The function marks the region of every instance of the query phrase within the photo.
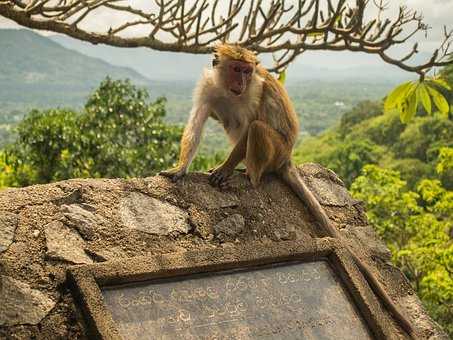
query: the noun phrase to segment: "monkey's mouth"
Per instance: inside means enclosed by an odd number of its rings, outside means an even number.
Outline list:
[[[237,96],[241,95],[242,92],[238,90],[230,88],[232,89],[229,90]]]

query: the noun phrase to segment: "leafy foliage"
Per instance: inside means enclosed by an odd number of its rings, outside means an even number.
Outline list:
[[[418,81],[411,81],[401,84],[391,91],[385,100],[384,109],[387,113],[392,110],[396,110],[400,113],[400,118],[403,123],[408,123],[415,115],[420,104],[424,107],[425,111],[431,116],[432,112],[433,103],[437,108],[440,115],[447,118],[450,111],[450,107],[448,102],[444,95],[440,92],[438,88],[442,88],[449,91],[453,90],[451,87],[443,78],[431,78]]]
[[[392,251],[394,263],[400,267],[413,284],[419,296],[433,316],[445,329],[449,334],[453,334],[453,245],[450,234],[453,229],[453,222],[450,218],[453,214],[453,191],[446,190],[438,179],[422,179],[418,184],[415,191],[409,190],[405,182],[400,177],[398,172],[384,169],[374,165],[368,165],[363,168],[362,175],[355,180],[351,186],[353,196],[366,202],[368,218]]]
[[[413,285],[432,317],[443,326],[450,336],[453,336],[453,219],[453,117],[436,114],[429,114],[429,105],[420,86],[418,90],[421,105],[417,115],[405,124],[400,121],[400,112],[393,110],[383,113],[382,103],[364,102],[342,116],[340,124],[315,138],[307,138],[295,151],[295,161],[312,161],[320,163],[331,168],[343,178],[355,197],[364,201],[367,205],[367,214],[370,221],[392,251],[394,263],[402,269]],[[453,66],[442,70],[442,76],[450,82],[446,86],[453,85]],[[453,101],[453,94],[444,87],[438,89],[452,105]],[[437,104],[431,95],[430,102],[433,111]]]
[[[107,78],[89,98],[82,113],[64,109],[44,110],[46,111],[33,110],[18,126],[18,142],[7,148],[5,159],[8,166],[14,170],[16,184],[23,185],[35,183],[44,183],[74,177],[119,177],[148,176],[173,165],[178,153],[178,145],[181,128],[163,123],[165,99],[161,98],[152,103],[148,103],[148,95],[146,91],[136,88],[127,81],[113,81]]]

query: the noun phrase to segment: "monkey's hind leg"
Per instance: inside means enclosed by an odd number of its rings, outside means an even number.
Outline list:
[[[262,175],[266,173],[275,171],[281,167],[285,160],[289,158],[289,153],[290,147],[286,145],[284,138],[275,130],[264,122],[257,120],[251,123],[248,130],[246,155],[245,158],[245,162],[247,169],[247,173],[253,186],[256,187],[259,185]]]

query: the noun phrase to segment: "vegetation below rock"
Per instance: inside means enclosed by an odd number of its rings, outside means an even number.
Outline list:
[[[345,182],[354,196],[366,203],[368,218],[393,253],[392,261],[405,273],[434,319],[439,322],[448,333],[453,337],[453,221],[453,125],[451,109],[448,118],[436,113],[429,115],[422,111],[406,125],[401,123],[398,112],[383,113],[382,103],[366,101],[361,103],[345,114],[338,125],[317,137],[306,139],[295,152],[296,162],[317,162],[334,170]],[[443,70],[443,77],[453,84],[453,67]],[[453,99],[453,93],[445,93],[451,106]]]
[[[165,98],[159,98],[153,102],[149,102],[147,91],[135,87],[128,81],[113,81],[108,78],[89,97],[83,110],[79,112],[69,109],[32,110],[18,126],[17,131],[18,136],[16,142],[7,146],[1,155],[2,174],[0,178],[0,186],[22,186],[40,183],[47,183],[70,178],[80,177],[84,178],[93,177],[141,177],[154,175],[159,171],[173,166],[177,157],[180,137],[183,130],[178,126],[165,123]],[[214,164],[215,158],[211,160],[201,154],[195,161],[194,168],[205,168]]]

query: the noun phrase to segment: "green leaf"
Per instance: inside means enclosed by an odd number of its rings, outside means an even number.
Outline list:
[[[283,71],[279,73],[278,80],[281,84],[285,84],[286,78],[286,69],[284,70]]]
[[[420,99],[426,112],[429,114],[431,114],[432,110],[431,99],[429,95],[428,91],[424,83],[419,83],[419,85],[417,87],[417,98]]]
[[[417,101],[416,92],[412,91],[412,92],[404,103],[405,104],[401,106],[400,117],[401,121],[404,123],[408,123],[414,116],[416,112],[418,104]]]
[[[398,86],[394,89],[392,91],[387,97],[384,104],[384,110],[387,112],[399,106],[403,103],[405,99],[405,95],[413,86],[413,82],[409,81],[402,84]]]
[[[429,93],[432,97],[435,104],[439,110],[442,115],[448,115],[450,108],[448,102],[442,94],[437,90],[429,86],[427,88],[429,92]]]
[[[436,84],[448,90],[452,90],[451,86],[443,79],[441,78],[433,78],[432,81]]]

